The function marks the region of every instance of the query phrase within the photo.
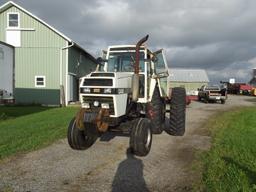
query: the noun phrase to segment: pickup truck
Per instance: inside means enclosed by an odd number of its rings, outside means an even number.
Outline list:
[[[219,101],[222,103],[220,104],[225,104],[225,102],[227,98],[227,89],[225,88],[219,88],[221,87],[217,85],[211,86],[205,85],[198,89],[198,100],[201,101],[203,100],[206,104],[207,103],[210,101],[215,101],[213,102]]]

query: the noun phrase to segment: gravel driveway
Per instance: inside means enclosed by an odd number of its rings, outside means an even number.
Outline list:
[[[126,151],[129,144],[129,138],[124,136],[115,136],[109,133],[100,139],[89,149],[85,151],[74,151],[68,145],[66,139],[61,140],[46,148],[23,155],[23,154],[4,160],[0,165],[0,191],[29,191],[33,192],[48,191],[90,191],[94,192],[113,191],[113,192],[124,191],[191,191],[192,185],[200,176],[200,172],[196,175],[192,172],[191,165],[195,157],[195,152],[199,150],[207,150],[210,146],[210,138],[206,129],[203,125],[211,115],[217,112],[222,112],[236,106],[250,106],[255,105],[256,101],[254,97],[240,96],[230,96],[225,105],[219,104],[208,104],[197,102],[192,102],[187,109],[186,135],[182,137],[176,137],[170,136],[165,133],[153,136],[153,141],[151,151],[149,155],[143,158],[135,157]]]

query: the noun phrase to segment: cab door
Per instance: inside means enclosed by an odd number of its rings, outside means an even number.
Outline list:
[[[164,49],[162,49],[155,52],[154,53],[154,54],[156,58],[154,62],[156,76],[157,76],[158,85],[160,86],[160,93],[162,97],[166,97],[167,96],[168,80],[169,79],[167,79],[169,75],[168,72],[168,67],[165,56],[163,50]]]

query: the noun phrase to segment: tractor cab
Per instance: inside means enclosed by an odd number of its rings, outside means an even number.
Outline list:
[[[168,72],[168,68],[166,60],[163,49],[155,52],[151,52],[146,46],[141,46],[139,50],[139,95],[138,102],[146,103],[151,99],[150,95],[150,91],[152,92],[156,83],[159,83],[161,89],[159,90],[162,97],[168,97],[167,92],[168,86],[167,82]],[[103,57],[99,59],[100,63],[95,72],[107,72],[122,73],[133,76],[135,68],[136,46],[134,45],[123,45],[121,46],[110,46],[107,51],[103,51]],[[152,78],[158,81],[156,82],[152,82]],[[152,84],[152,87],[149,86]]]

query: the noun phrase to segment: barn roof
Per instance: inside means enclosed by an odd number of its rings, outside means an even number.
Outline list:
[[[169,81],[178,82],[209,82],[209,79],[207,74],[205,70],[201,69],[192,69],[170,68],[169,71]]]
[[[2,41],[0,41],[0,44],[13,48],[14,48],[14,46],[6,43]]]
[[[89,53],[79,45],[73,41],[73,40],[66,36],[62,33],[50,25],[33,14],[27,10],[17,4],[12,1],[9,1],[7,2],[1,6],[0,7],[0,13],[8,9],[13,6],[17,7],[19,9],[30,16],[38,21],[53,31],[59,35],[63,38],[70,43],[74,43],[75,46],[85,52],[90,58],[92,60],[95,62],[96,62],[96,59]]]
[[[44,21],[39,18],[27,10],[15,3],[11,1],[9,1],[7,2],[0,7],[0,12],[2,12],[8,9],[13,6],[17,7],[19,9],[32,17],[46,26],[65,39],[70,42],[72,42],[72,40],[57,30],[53,27],[48,24]]]

